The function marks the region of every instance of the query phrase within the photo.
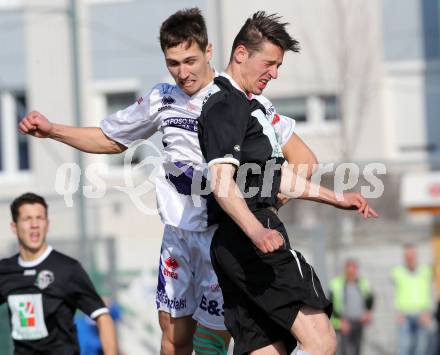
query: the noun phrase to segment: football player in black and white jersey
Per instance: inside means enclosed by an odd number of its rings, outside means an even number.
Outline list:
[[[201,149],[211,171],[213,192],[218,203],[224,212],[219,218],[219,226],[215,233],[211,247],[211,257],[224,295],[225,322],[235,341],[234,354],[269,355],[289,355],[299,342],[298,355],[333,355],[336,348],[335,333],[330,323],[331,303],[327,300],[313,267],[307,263],[302,254],[292,248],[285,229],[276,212],[277,196],[280,191],[287,196],[308,199],[332,205],[339,208],[357,210],[365,219],[378,216],[360,193],[345,193],[338,197],[336,193],[297,176],[285,162],[281,148],[265,117],[266,108],[254,96],[262,93],[270,80],[278,78],[278,67],[282,64],[285,51],[299,51],[298,42],[288,34],[279,16],[258,12],[248,19],[234,40],[230,61],[225,74],[214,79],[214,84],[220,89],[207,100],[199,119],[199,136]]]
[[[73,320],[76,310],[80,310],[96,322],[105,355],[117,355],[117,345],[115,329],[107,308],[95,289],[90,279],[78,261],[56,251],[46,241],[49,224],[46,201],[42,197],[32,193],[27,193],[16,198],[11,205],[12,222],[11,227],[18,240],[19,253],[9,258],[0,260],[0,304],[7,302],[10,317],[11,335],[14,345],[14,355],[31,355],[36,354],[59,355],[79,355],[80,351]]]
[[[223,312],[223,300],[216,276],[211,265],[209,250],[212,237],[216,227],[208,217],[207,199],[202,196],[200,205],[196,205],[191,194],[193,177],[204,163],[197,135],[199,117],[203,105],[219,88],[211,86],[215,73],[209,63],[212,55],[212,46],[208,42],[206,27],[203,17],[197,8],[176,12],[161,25],[160,40],[167,68],[175,81],[175,85],[164,83],[155,86],[130,106],[103,119],[99,127],[74,127],[54,123],[38,112],[31,112],[20,122],[19,131],[36,137],[54,139],[86,152],[95,153],[121,153],[135,141],[148,138],[157,131],[162,132],[165,158],[160,177],[156,180],[156,193],[160,215],[165,226],[161,251],[156,302],[159,313],[159,320],[162,331],[161,354],[191,354],[193,347],[193,334],[196,330],[194,348],[200,354],[212,347],[224,354],[230,337],[224,325]],[[307,176],[311,175],[312,167],[316,160],[312,152],[294,132],[295,121],[278,114],[269,100],[261,96],[257,98],[266,109],[266,117],[288,161],[296,166],[304,164],[310,167]],[[206,348],[206,341],[210,342]]]

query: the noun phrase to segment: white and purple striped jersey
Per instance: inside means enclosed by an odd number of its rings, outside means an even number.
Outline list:
[[[211,95],[220,89],[212,83],[190,97],[176,85],[163,83],[154,86],[152,90],[138,99],[134,104],[103,119],[100,124],[102,131],[110,138],[127,147],[135,141],[148,138],[159,130],[163,135],[162,140],[165,158],[160,174],[156,180],[156,196],[160,215],[163,223],[189,231],[205,231],[208,227],[208,219],[205,195],[196,204],[191,196],[193,175],[203,170],[204,161],[200,148],[198,136],[198,120],[203,106]],[[266,110],[266,117],[271,123],[275,130],[278,141],[281,146],[288,141],[294,131],[295,123],[293,119],[277,114],[275,108],[269,100],[262,96],[253,96],[262,103]]]

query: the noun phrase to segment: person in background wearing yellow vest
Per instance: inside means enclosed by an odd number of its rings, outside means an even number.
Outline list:
[[[397,319],[398,323],[398,344],[397,355],[426,355],[429,341],[429,326],[431,322],[431,317],[430,308],[432,304],[432,270],[430,266],[426,265],[418,265],[416,249],[414,245],[409,244],[404,246],[404,255],[405,265],[396,267],[392,270],[392,276],[395,288],[395,293],[394,297],[395,307],[398,313]]]
[[[374,297],[367,279],[358,275],[358,263],[352,259],[348,259],[345,263],[345,273],[331,280],[330,285],[330,298],[333,303],[333,308],[332,323],[337,333],[339,340],[339,346],[338,353],[342,355],[360,355],[362,339],[363,329],[371,320],[371,312],[373,305]]]

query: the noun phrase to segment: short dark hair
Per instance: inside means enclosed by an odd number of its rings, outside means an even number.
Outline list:
[[[32,193],[28,192],[28,193],[23,194],[15,199],[14,200],[10,206],[11,213],[13,221],[17,223],[19,213],[19,209],[22,205],[29,204],[39,204],[45,207],[46,215],[47,217],[48,207],[48,206],[44,198],[34,193]]]
[[[194,42],[198,44],[199,48],[203,51],[207,48],[208,42],[208,38],[206,24],[199,8],[193,8],[181,10],[168,17],[162,24],[160,30],[160,43],[162,51],[174,47],[183,43],[187,43],[188,47],[192,45]]]
[[[300,52],[299,42],[291,37],[288,33],[285,28],[288,23],[280,23],[281,16],[274,14],[267,15],[264,11],[258,11],[249,18],[246,21],[235,38],[233,43],[230,60],[231,59],[235,50],[239,45],[244,45],[251,54],[254,52],[259,50],[264,41],[269,41],[278,46],[285,51]]]

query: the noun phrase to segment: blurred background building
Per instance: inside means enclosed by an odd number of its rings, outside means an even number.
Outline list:
[[[323,176],[323,183],[331,188],[344,184],[344,163],[356,163],[361,179],[352,189],[376,192],[373,181],[378,178],[384,186],[384,194],[370,202],[382,216],[379,220],[364,222],[357,215],[302,201],[295,201],[283,208],[282,215],[288,226],[294,245],[311,259],[324,283],[339,272],[346,257],[356,258],[362,266],[363,274],[370,279],[377,298],[373,322],[366,335],[365,354],[394,354],[389,342],[395,340],[390,269],[401,262],[401,246],[410,240],[419,247],[421,262],[435,262],[439,248],[440,168],[440,0],[320,0],[298,1],[168,0],[164,2],[144,0],[0,0],[0,236],[0,258],[13,252],[14,239],[9,229],[9,203],[18,194],[32,190],[47,197],[50,205],[51,232],[49,237],[55,247],[82,259],[103,292],[117,299],[125,313],[120,325],[121,341],[126,354],[158,354],[159,334],[154,303],[156,275],[162,228],[158,214],[146,213],[155,207],[154,185],[149,165],[138,168],[133,163],[130,177],[124,175],[123,156],[78,155],[76,151],[53,141],[32,139],[18,135],[16,125],[26,111],[39,110],[54,122],[95,127],[104,116],[131,103],[157,82],[170,81],[158,41],[160,23],[180,8],[199,6],[206,17],[210,38],[214,45],[214,66],[221,71],[227,64],[233,39],[246,18],[257,10],[280,13],[290,25],[290,31],[301,43],[301,54],[286,54],[279,78],[270,85],[266,92],[280,113],[296,118],[297,132],[314,151],[327,172]],[[147,156],[160,157],[161,137],[157,135],[150,140],[155,144],[134,151],[135,164]],[[129,194],[136,186],[139,200]]]

